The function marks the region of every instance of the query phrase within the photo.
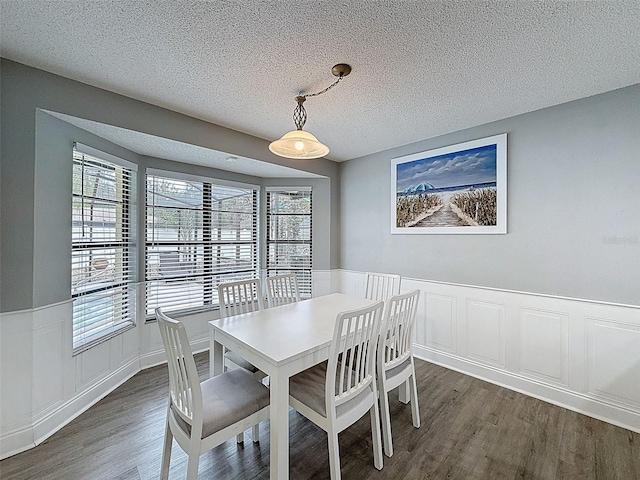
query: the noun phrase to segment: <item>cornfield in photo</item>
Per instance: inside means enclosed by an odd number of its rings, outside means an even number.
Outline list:
[[[442,204],[442,200],[438,195],[432,194],[420,194],[408,196],[397,197],[396,204],[396,221],[397,227],[405,227],[420,215],[426,212],[430,209]]]
[[[464,213],[480,225],[488,225],[492,226],[497,224],[497,188],[484,188],[479,190],[457,193],[451,197],[450,202],[458,207]]]

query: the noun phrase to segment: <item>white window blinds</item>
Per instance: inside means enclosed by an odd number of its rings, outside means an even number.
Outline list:
[[[71,294],[73,301],[73,353],[78,353],[135,325],[136,300],[135,295],[135,193],[136,173],[134,165],[77,143],[73,150],[72,217]]]
[[[218,306],[217,285],[224,282],[251,278],[258,275],[257,246],[258,211],[258,190],[252,187],[229,186],[206,182],[180,179],[162,175],[147,174],[146,219],[146,313],[148,318],[153,317],[155,308],[161,306],[166,311],[182,313],[211,309]]]
[[[296,273],[301,297],[309,299],[312,295],[312,193],[309,188],[283,189],[268,189],[267,194],[267,276],[289,273]]]

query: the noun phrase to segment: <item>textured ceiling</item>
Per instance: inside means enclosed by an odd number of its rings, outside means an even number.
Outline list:
[[[1,0],[0,54],[4,57],[272,141],[293,128],[294,97],[300,92],[317,92],[335,80],[329,69],[336,63],[349,63],[354,71],[330,92],[307,100],[308,129],[331,148],[330,159],[341,161],[640,82],[640,1],[539,1],[461,2],[358,0],[221,1],[57,0]]]

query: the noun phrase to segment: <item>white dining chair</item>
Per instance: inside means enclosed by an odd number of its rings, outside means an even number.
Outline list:
[[[160,478],[164,480],[168,479],[173,437],[188,456],[186,480],[193,480],[197,478],[199,459],[201,454],[221,444],[260,422],[269,418],[269,389],[244,370],[238,369],[215,376],[201,383],[198,374],[185,328],[182,323],[169,317],[157,307],[156,316],[167,357],[169,373],[169,399],[167,412]],[[257,442],[259,437],[254,436],[252,441]]]
[[[220,310],[220,319],[236,315],[264,309],[264,299],[260,280],[256,278],[245,280],[232,282],[222,283],[218,285],[218,291]],[[226,351],[224,360],[226,369],[244,368],[250,372],[260,380],[267,375],[233,351]]]
[[[220,317],[225,318],[236,315],[264,309],[264,298],[260,279],[256,278],[251,279],[218,284],[218,292],[220,308]]]
[[[220,310],[220,319],[232,316],[264,309],[264,298],[260,280],[257,277],[252,279],[222,283],[218,285],[218,291]],[[225,371],[241,368],[248,371],[258,380],[262,381],[267,375],[237,353],[230,350],[226,350],[224,356],[224,367]],[[252,435],[255,439],[259,437],[259,425],[256,424],[252,430]],[[238,434],[238,442],[242,442],[244,433]]]
[[[368,272],[366,273],[365,298],[373,300],[378,300],[387,301],[389,297],[400,293],[401,276],[394,274],[387,274]]]
[[[285,274],[267,277],[267,295],[269,307],[273,307],[293,303],[301,300],[298,287],[297,276],[294,272],[289,274]]]
[[[357,421],[368,412],[370,416],[373,445],[374,466],[379,470],[383,467],[382,449],[379,417],[377,387],[375,379],[375,357],[380,326],[383,302],[377,302],[372,306],[338,314],[335,325],[328,360],[291,377],[289,403],[293,408],[327,432],[328,438],[330,473],[332,480],[341,479],[338,434]]]
[[[420,428],[420,421],[415,372],[414,358],[412,353],[413,333],[420,290],[390,297],[385,307],[379,339],[377,359],[377,378],[380,403],[384,449],[385,454],[390,457],[393,455],[389,401],[388,393],[396,387],[404,388],[408,387],[409,395],[404,395],[410,399],[412,411],[412,419],[414,427]]]

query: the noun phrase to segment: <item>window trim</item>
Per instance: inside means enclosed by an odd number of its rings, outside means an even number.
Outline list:
[[[264,234],[265,238],[265,255],[266,259],[265,268],[265,274],[268,278],[270,272],[279,270],[295,272],[296,271],[309,271],[309,286],[311,297],[313,297],[313,238],[314,234],[313,225],[313,189],[311,185],[301,186],[281,186],[270,186],[266,187],[265,204],[266,221]],[[301,214],[308,215],[309,219],[309,240],[297,240],[293,241],[289,240],[270,240],[271,224],[271,217],[269,197],[271,193],[280,193],[289,191],[308,192],[310,197],[310,209],[309,214]],[[282,268],[274,267],[269,265],[269,244],[296,244],[309,245],[309,268],[288,268],[284,265]],[[301,286],[299,281],[299,289],[302,290]],[[291,214],[295,216],[300,214]]]
[[[74,157],[76,152],[84,156],[92,157],[101,162],[117,166],[128,170],[129,182],[127,194],[127,200],[121,202],[126,214],[122,223],[128,231],[127,241],[74,242],[73,229],[71,235],[71,262],[73,279],[73,251],[88,250],[95,247],[114,248],[122,249],[122,254],[127,257],[127,267],[128,277],[118,278],[113,284],[93,289],[89,292],[73,293],[73,280],[71,285],[72,325],[71,331],[72,337],[72,355],[75,356],[126,331],[136,327],[138,307],[137,294],[137,251],[138,247],[137,228],[137,195],[138,165],[134,163],[108,153],[78,142],[73,142],[71,155],[72,171],[73,178],[73,165],[76,161]],[[73,341],[76,336],[76,319],[73,312],[73,308],[79,299],[86,298],[104,292],[112,291],[118,289],[123,289],[122,295],[126,295],[127,310],[126,319],[104,325],[76,346]],[[71,189],[71,200],[78,198],[82,199],[82,206],[84,210],[84,182],[83,191],[79,196]]]

